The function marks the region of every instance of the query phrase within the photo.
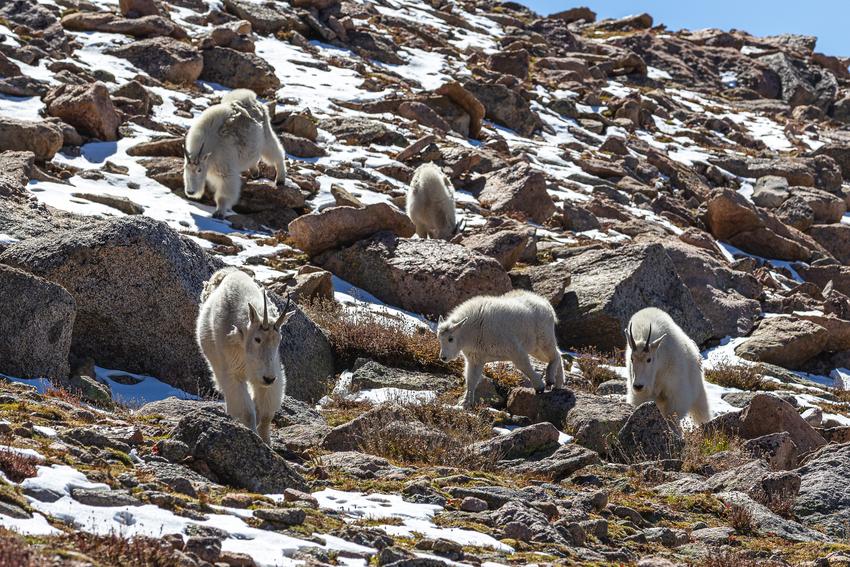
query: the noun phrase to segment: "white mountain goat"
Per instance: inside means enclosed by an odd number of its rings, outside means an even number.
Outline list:
[[[564,372],[555,334],[556,315],[550,303],[538,295],[524,290],[515,290],[500,296],[478,296],[470,299],[457,306],[444,321],[441,316],[438,325],[438,338],[440,342],[440,357],[444,362],[453,359],[462,353],[465,360],[466,392],[460,403],[466,408],[473,407],[475,392],[482,376],[484,364],[489,362],[509,360],[530,379],[533,386],[539,393],[544,390],[544,381],[534,372],[529,355],[548,364],[544,374],[546,384],[559,388],[564,388]]]
[[[697,424],[708,422],[711,416],[704,384],[701,357],[698,347],[667,313],[659,309],[651,307],[642,310],[633,315],[625,332],[627,340],[626,361],[628,374],[627,399],[630,404],[636,407],[647,401],[655,401],[660,411],[677,423],[688,413]]]
[[[197,341],[213,373],[215,386],[223,394],[227,413],[259,434],[265,442],[269,443],[272,418],[281,405],[285,387],[285,375],[282,369],[279,351],[282,327],[296,311],[287,311],[290,301],[279,316],[273,305],[269,306],[266,292],[247,274],[235,268],[225,268],[216,272],[205,285],[201,298],[202,302],[196,325]],[[261,318],[258,310],[263,309]]]
[[[232,208],[238,202],[241,189],[241,173],[247,171],[256,171],[260,161],[273,165],[276,170],[275,182],[285,179],[286,173],[284,151],[272,128],[269,114],[265,106],[257,100],[254,92],[246,89],[237,89],[224,95],[221,102],[206,109],[193,123],[186,136],[184,152],[184,189],[187,196],[193,199],[203,198],[206,183],[213,189],[216,204],[215,217],[222,218],[234,214]]]
[[[463,228],[456,222],[454,190],[450,181],[434,163],[424,163],[415,170],[407,193],[406,204],[406,212],[414,224],[417,235],[421,238],[427,238],[447,240]]]

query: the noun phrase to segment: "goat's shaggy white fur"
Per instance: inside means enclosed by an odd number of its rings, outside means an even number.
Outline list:
[[[474,406],[475,391],[481,379],[484,363],[509,360],[528,377],[536,390],[540,393],[545,388],[543,379],[534,372],[529,355],[547,364],[544,382],[557,388],[564,387],[564,372],[555,334],[556,315],[550,303],[538,295],[528,291],[516,290],[500,296],[479,296],[472,298],[457,306],[445,320],[441,319],[438,325],[438,334],[441,350],[440,356],[444,361],[453,359],[462,353],[465,361],[466,392],[460,403],[467,408]]]
[[[233,214],[232,208],[238,202],[241,190],[241,174],[246,171],[256,171],[260,161],[273,165],[276,169],[275,183],[286,177],[284,150],[272,129],[269,113],[265,106],[257,100],[254,92],[246,89],[237,89],[224,95],[221,102],[206,109],[193,123],[186,136],[184,154],[184,189],[187,196],[194,199],[202,198],[207,183],[214,192],[216,210],[214,216],[221,218]]]
[[[702,360],[698,347],[667,313],[659,309],[651,307],[637,312],[631,319],[625,331],[627,339],[626,362],[628,372],[627,395],[628,402],[635,407],[647,401],[655,401],[662,414],[679,422],[688,413],[697,424],[708,422],[711,416],[703,379]]]
[[[443,239],[448,241],[458,229],[456,222],[454,192],[451,182],[434,163],[424,163],[415,170],[407,193],[406,204],[406,212],[414,224],[417,235],[421,238]]]
[[[280,329],[295,311],[286,312],[279,316],[273,305],[269,305],[265,292],[248,274],[232,267],[218,270],[205,285],[201,298],[202,302],[196,325],[197,341],[212,370],[216,388],[223,394],[227,413],[258,433],[265,442],[269,443],[272,418],[281,405],[286,382],[280,359],[279,350],[281,339]]]

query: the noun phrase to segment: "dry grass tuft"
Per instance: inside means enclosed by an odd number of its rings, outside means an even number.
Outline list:
[[[470,446],[474,443],[492,437],[493,422],[489,412],[471,413],[438,400],[426,403],[402,403],[392,404],[399,412],[374,412],[374,417],[365,423],[362,435],[361,449],[365,452],[408,465],[427,465],[460,467],[470,469],[486,469],[492,466],[492,459],[483,457]]]
[[[740,365],[724,362],[711,369],[706,369],[704,374],[706,381],[724,387],[736,388],[742,390],[750,391],[767,390],[774,390],[778,389],[777,385],[773,382],[766,380],[760,367],[755,365]]]
[[[437,371],[460,370],[459,363],[448,365],[439,360],[439,343],[436,336],[433,332],[421,328],[411,332],[410,326],[403,320],[388,313],[380,313],[363,309],[351,310],[334,301],[324,300],[316,300],[303,306],[307,313],[328,335],[338,361],[341,365],[350,366],[359,357],[369,358],[390,366],[432,370]]]
[[[698,567],[762,567],[766,564],[762,560],[749,557],[741,552],[737,552],[727,548],[720,547],[716,547],[710,549],[708,554],[700,560],[689,564]]]
[[[730,435],[720,430],[714,430],[707,432],[700,426],[684,432],[685,446],[682,457],[683,464],[681,469],[685,472],[692,472],[701,473],[710,468],[715,471],[726,470],[745,463],[751,459],[742,452],[743,440],[736,436]],[[723,452],[722,458],[712,457]]]
[[[52,398],[69,403],[78,407],[82,405],[82,400],[80,395],[63,387],[55,385],[46,389],[44,393],[44,398]]]
[[[752,514],[749,509],[743,506],[735,504],[727,505],[726,514],[730,526],[738,533],[744,535],[754,534],[755,528]]]
[[[110,565],[120,565],[124,567],[171,567],[177,563],[179,559],[175,551],[169,543],[158,539],[140,536],[127,539],[116,534],[106,535],[95,535],[82,532],[65,535],[60,540],[63,544],[84,554],[97,559],[99,563]]]
[[[39,461],[35,458],[27,455],[24,455],[9,449],[0,447],[0,470],[12,481],[18,483],[28,478],[36,476],[37,472],[36,465]]]
[[[620,380],[621,378],[618,374],[605,366],[623,366],[623,362],[622,353],[601,353],[594,347],[586,347],[577,352],[578,356],[576,360],[583,376],[587,382],[587,392],[594,393],[600,384],[609,380]]]
[[[24,538],[14,532],[0,526],[0,567],[37,567],[45,564],[44,558],[39,556],[33,548],[29,546]]]

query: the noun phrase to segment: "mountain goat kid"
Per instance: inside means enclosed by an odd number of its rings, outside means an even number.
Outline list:
[[[556,315],[550,303],[538,295],[524,290],[515,290],[500,296],[476,296],[457,306],[444,321],[441,316],[438,325],[438,337],[440,344],[440,357],[444,362],[453,359],[462,353],[465,360],[466,392],[460,402],[463,407],[470,408],[474,405],[475,392],[482,376],[484,364],[488,362],[509,360],[530,379],[533,386],[539,393],[544,390],[544,381],[534,372],[529,355],[548,364],[544,374],[546,384],[559,388],[564,388],[564,371],[555,336]]]
[[[711,417],[704,385],[701,357],[698,347],[667,313],[659,309],[650,307],[642,310],[633,315],[625,332],[627,340],[626,363],[628,374],[627,399],[630,404],[636,407],[647,401],[655,401],[662,414],[678,423],[689,413],[696,423],[701,424],[709,421]]]
[[[245,171],[256,171],[260,161],[273,165],[276,170],[275,183],[286,176],[284,150],[272,129],[269,113],[265,106],[257,100],[254,92],[246,89],[237,89],[224,95],[220,103],[207,108],[193,123],[186,136],[184,152],[184,189],[188,198],[199,199],[203,197],[206,183],[213,189],[216,206],[214,217],[222,219],[233,214],[232,208],[238,202],[241,190],[241,174]]]
[[[454,190],[450,181],[434,163],[424,163],[415,170],[407,193],[406,204],[406,210],[407,214],[415,225],[416,233],[420,238],[427,238],[448,240],[461,229],[460,224],[456,223]]]
[[[290,301],[279,316],[274,306],[269,306],[266,292],[247,274],[235,268],[225,268],[216,272],[205,285],[202,295],[202,304],[197,320],[196,331],[197,341],[212,370],[216,388],[223,394],[227,413],[256,432],[268,444],[272,418],[281,405],[285,387],[285,375],[282,369],[279,351],[282,327],[296,311],[287,311]],[[263,310],[261,318],[258,311],[261,305]]]

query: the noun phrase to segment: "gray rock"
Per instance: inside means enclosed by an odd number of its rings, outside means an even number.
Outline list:
[[[363,390],[389,387],[410,390],[433,390],[439,392],[447,391],[457,385],[457,379],[451,375],[442,375],[388,367],[371,360],[361,359],[355,362],[352,375],[352,389],[356,391]]]
[[[698,345],[711,336],[710,326],[696,304],[690,291],[678,276],[674,265],[661,245],[654,243],[623,246],[616,250],[596,250],[587,252],[565,261],[572,277],[572,282],[557,310],[559,321],[557,328],[560,344],[573,347],[592,346],[604,351],[625,347],[624,329],[630,317],[641,308],[654,305],[664,309]]]
[[[214,47],[203,50],[203,66],[199,79],[220,84],[230,88],[244,88],[252,90],[259,94],[270,93],[280,87],[280,81],[277,77],[273,67],[264,59],[253,53],[246,53],[225,47]]]
[[[745,439],[752,439],[772,433],[787,431],[800,452],[805,453],[812,451],[822,446],[826,443],[822,436],[804,420],[789,403],[773,395],[761,393],[756,395],[750,403],[740,414],[738,434]]]
[[[754,187],[752,198],[753,202],[760,207],[771,208],[778,208],[790,195],[788,180],[783,177],[768,175],[758,179]]]
[[[172,463],[166,463],[158,461],[151,461],[140,466],[140,470],[150,472],[155,478],[159,482],[169,487],[175,491],[193,497],[197,497],[200,490],[208,490],[217,486],[205,477],[183,465]]]
[[[736,531],[730,527],[715,527],[713,528],[704,528],[693,530],[690,534],[691,539],[697,542],[702,542],[711,545],[720,545],[730,543]]]
[[[618,397],[598,396],[588,394],[576,393],[576,405],[570,411],[564,423],[564,430],[575,437],[575,442],[596,452],[603,455],[608,455],[616,440],[617,435],[634,411],[633,407]]]
[[[470,487],[450,486],[444,490],[454,498],[463,498],[472,497],[480,499],[487,503],[488,507],[492,510],[498,509],[511,500],[529,501],[533,499],[533,494],[529,491],[525,489],[521,490],[507,487],[497,486],[484,486]]]
[[[182,42],[172,38],[158,37],[136,41],[125,45],[106,49],[106,53],[118,57],[126,59],[158,80],[181,84],[192,84],[199,78],[203,68],[204,60],[200,52],[190,44]]]
[[[542,127],[542,122],[538,115],[530,109],[529,103],[516,91],[499,84],[490,84],[474,80],[468,80],[463,84],[464,88],[473,94],[485,106],[485,118],[514,130],[521,136],[529,136],[535,131]]]
[[[339,251],[320,255],[316,260],[321,266],[347,281],[371,293],[383,301],[414,312],[445,315],[458,304],[477,295],[500,295],[511,290],[510,278],[498,262],[458,245],[434,239],[418,240],[399,238],[388,232],[381,232]]]
[[[509,274],[514,288],[532,291],[546,298],[554,307],[560,303],[571,280],[570,272],[562,262],[555,262],[536,266],[530,266],[513,270]]]
[[[190,447],[194,459],[203,461],[219,482],[261,493],[282,493],[287,487],[303,491],[307,488],[304,480],[286,461],[271,450],[257,434],[234,420],[218,409],[204,408],[181,419],[172,433],[172,438],[181,441]]]
[[[76,304],[72,296],[61,286],[42,278],[11,267],[0,265],[0,297],[6,298],[0,305],[0,372],[12,376],[24,378],[44,377],[63,380],[68,377],[69,369],[68,360],[76,311]]]
[[[532,423],[549,422],[557,428],[563,428],[568,414],[576,405],[576,394],[566,389],[555,389],[538,393],[532,388],[513,388],[509,394],[507,404],[507,411],[513,415],[528,417]]]
[[[145,217],[133,216],[92,223],[85,228],[48,235],[19,242],[0,254],[0,262],[26,270],[64,287],[76,301],[77,310],[72,339],[72,350],[79,356],[90,357],[103,366],[150,374],[194,394],[208,385],[206,364],[194,340],[194,329],[200,294],[204,282],[221,264],[207,255],[197,244],[181,237],[164,223]]]
[[[499,468],[504,468],[515,473],[526,474],[536,477],[548,478],[558,482],[587,466],[601,463],[597,453],[578,445],[572,443],[568,443],[561,446],[551,454],[544,457],[540,455],[533,455],[525,459],[518,459],[514,461],[500,461]]]
[[[797,466],[798,452],[796,445],[787,431],[769,434],[746,441],[742,449],[755,458],[765,458],[774,470],[789,470]]]
[[[254,517],[268,522],[276,526],[288,527],[303,524],[306,518],[306,513],[303,509],[297,508],[275,508],[271,509],[259,509],[254,511]]]
[[[518,212],[526,215],[535,222],[542,223],[549,219],[554,213],[556,209],[554,203],[546,190],[546,180],[542,172],[528,165],[517,165],[503,168],[487,176],[485,185],[478,197],[479,203],[496,213]]]
[[[716,496],[726,504],[740,506],[750,512],[755,529],[762,535],[771,535],[794,542],[827,541],[827,536],[820,532],[806,527],[797,522],[783,518],[772,512],[765,506],[757,502],[743,492],[721,492]]]
[[[42,161],[52,159],[56,152],[60,150],[63,144],[63,138],[61,130],[55,125],[42,120],[36,121],[21,120],[5,116],[0,118],[0,151],[32,151],[37,160]]]
[[[794,509],[795,515],[808,525],[820,526],[828,533],[836,537],[844,537],[850,517],[850,493],[847,489],[847,472],[850,468],[850,442],[839,445],[831,445],[823,448],[814,454],[806,463],[796,471],[802,478]]]
[[[551,529],[547,516],[524,501],[511,500],[490,514],[494,525],[502,527],[504,536],[523,541],[535,541],[549,543],[566,543],[557,530]]]
[[[679,457],[684,447],[684,440],[674,424],[662,415],[655,402],[645,402],[635,410],[617,434],[617,450],[627,462],[637,462],[649,460],[675,459]]]
[[[473,450],[484,456],[490,456],[500,459],[516,459],[523,458],[538,452],[551,451],[558,445],[559,432],[551,423],[543,422],[526,427],[517,428],[507,434],[496,436],[488,440],[473,444]]]
[[[405,146],[409,143],[404,136],[380,121],[367,118],[350,116],[342,116],[321,121],[320,127],[328,131],[340,139],[350,143],[367,146],[371,144]]]
[[[341,451],[322,456],[320,462],[323,467],[340,470],[345,473],[356,478],[366,479],[383,478],[391,477],[399,479],[410,473],[411,469],[402,468],[392,465],[388,460],[384,458],[355,451]]]
[[[471,496],[467,496],[461,501],[460,508],[463,511],[475,513],[485,511],[489,508],[487,502],[479,498]]]
[[[100,507],[135,506],[142,505],[142,502],[127,492],[122,490],[100,489],[71,488],[71,497],[75,500],[83,504]]]

